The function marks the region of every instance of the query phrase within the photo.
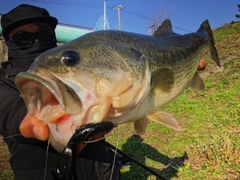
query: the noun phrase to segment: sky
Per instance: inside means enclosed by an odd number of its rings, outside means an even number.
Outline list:
[[[240,0],[106,0],[106,14],[110,29],[118,30],[118,10],[113,8],[117,5],[122,5],[123,7],[120,12],[120,18],[121,30],[126,31],[143,34],[148,34],[148,28],[153,24],[152,17],[157,17],[158,12],[163,15],[164,18],[168,18],[172,21],[173,29],[176,33],[184,34],[197,31],[200,25],[204,20],[208,19],[213,30],[227,23],[229,23],[233,20],[235,21],[240,20],[235,17],[235,14],[240,14],[238,10],[237,4],[240,4]],[[85,1],[81,0],[0,0],[0,14],[6,13],[19,4],[30,4],[42,7],[47,9],[51,15],[57,18],[62,23],[88,27],[92,28],[96,27],[97,22],[104,12],[104,0],[89,0]]]

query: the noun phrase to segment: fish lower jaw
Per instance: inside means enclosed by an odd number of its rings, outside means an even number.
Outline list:
[[[69,118],[64,121],[61,121],[61,123],[49,123],[47,124],[49,128],[50,133],[49,138],[50,143],[53,148],[58,152],[61,153],[67,145],[70,139],[75,132],[77,127],[76,125],[72,124],[72,122],[71,118]]]

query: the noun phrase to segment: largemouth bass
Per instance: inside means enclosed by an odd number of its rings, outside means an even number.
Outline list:
[[[212,59],[220,66],[217,50],[214,45],[213,35],[208,20],[203,22],[197,32],[183,35],[180,35],[173,32],[170,20],[165,20],[155,33],[151,36],[112,30],[92,32],[46,52],[40,55],[34,62],[28,71],[18,74],[15,80],[17,86],[26,104],[29,114],[34,117],[41,120],[50,127],[50,142],[57,151],[61,152],[76,129],[86,124],[106,121],[110,121],[116,124],[134,122],[134,128],[138,134],[144,135],[146,130],[149,118],[150,119],[180,131],[181,127],[173,116],[165,112],[156,111],[173,100],[187,88],[191,87],[198,90],[204,90],[205,86],[203,81],[198,74],[197,69],[200,61],[203,56],[210,53]]]

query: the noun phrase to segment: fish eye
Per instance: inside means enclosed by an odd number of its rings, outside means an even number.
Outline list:
[[[73,66],[77,64],[80,60],[80,56],[79,55],[76,51],[70,50],[64,52],[63,51],[61,60],[65,65],[69,66]]]

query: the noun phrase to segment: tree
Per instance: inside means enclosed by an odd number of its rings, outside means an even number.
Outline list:
[[[110,29],[109,26],[108,19],[106,19],[106,29],[104,29],[104,19],[102,15],[98,20],[96,24],[96,27],[94,29],[95,31],[100,30],[105,30]]]
[[[153,34],[162,23],[164,20],[170,18],[171,14],[172,14],[172,10],[171,9],[168,11],[167,12],[166,8],[163,8],[159,6],[156,12],[150,17],[151,19],[151,24],[148,29],[148,34],[151,35]]]
[[[237,5],[239,9],[237,10],[240,11],[240,4]],[[240,15],[238,14],[235,15],[237,16],[235,17],[240,18]]]

